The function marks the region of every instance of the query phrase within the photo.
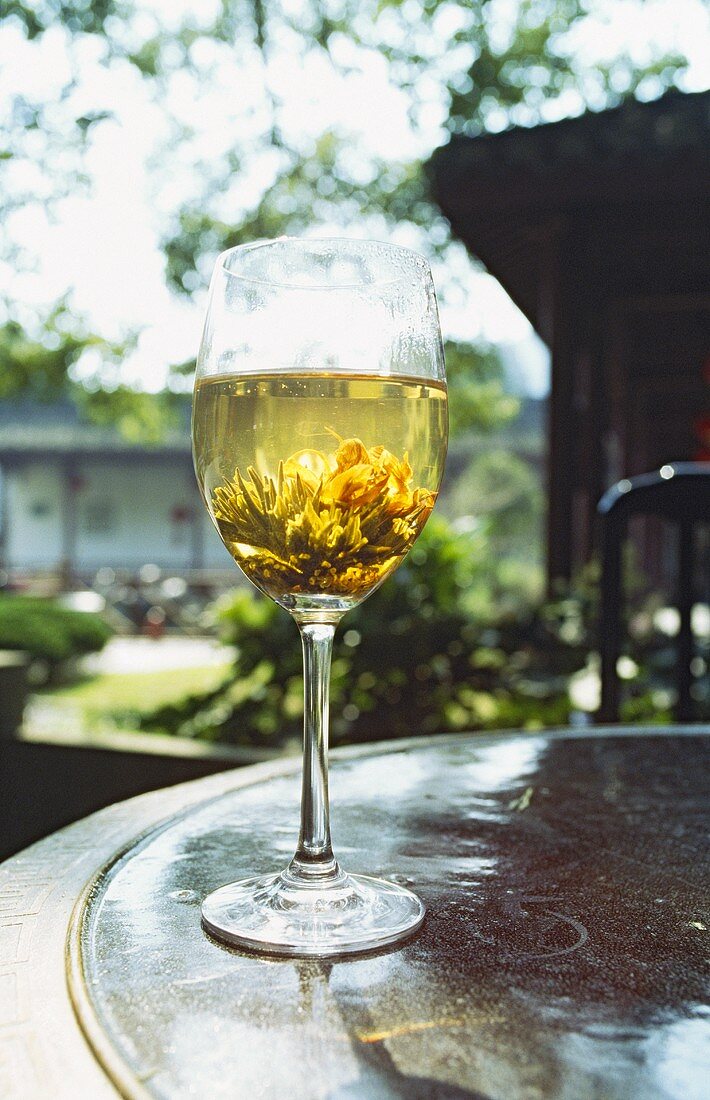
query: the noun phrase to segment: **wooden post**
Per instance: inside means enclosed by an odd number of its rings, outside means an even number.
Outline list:
[[[62,527],[61,558],[59,566],[62,587],[69,587],[72,580],[76,554],[77,520],[76,481],[77,474],[73,458],[68,458],[64,464],[62,474],[63,487],[62,500]]]
[[[622,546],[626,528],[626,519],[613,510],[602,519],[602,551],[601,598],[599,637],[599,646],[601,661],[601,705],[595,717],[597,724],[619,721],[620,689],[617,671],[617,664],[620,653],[621,625],[624,599],[622,579]]]
[[[677,607],[680,618],[680,626],[677,641],[676,679],[677,697],[674,712],[675,722],[692,721],[694,708],[690,692],[693,679],[691,669],[691,663],[693,655],[693,639],[691,617],[694,600],[694,538],[695,530],[692,522],[679,522],[678,527],[678,572]]]
[[[557,580],[569,580],[572,573],[572,526],[574,493],[576,480],[575,425],[573,396],[574,335],[578,317],[573,286],[574,275],[565,260],[575,249],[568,232],[563,242],[558,240],[554,274],[550,276],[554,285],[554,311],[551,365],[551,384],[549,404],[548,509],[547,538],[548,590],[551,596]]]

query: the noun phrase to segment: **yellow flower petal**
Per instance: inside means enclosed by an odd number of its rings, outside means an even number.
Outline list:
[[[303,449],[291,455],[283,464],[283,474],[286,479],[293,479],[298,474],[309,488],[315,489],[322,478],[330,472],[331,468],[326,457],[323,452],[307,449]]]
[[[406,454],[400,460],[382,445],[368,449],[359,438],[343,439],[331,431],[339,443],[334,455],[310,449],[295,452],[280,465],[276,480],[249,468],[245,479],[240,471],[213,492],[213,512],[227,545],[250,577],[274,595],[308,591],[364,596],[386,576],[412,545],[432,509],[436,495],[423,488],[411,488],[413,473]]]
[[[333,502],[346,505],[352,508],[358,508],[373,502],[382,494],[387,482],[387,476],[375,470],[371,465],[359,464],[331,476],[324,484],[321,493],[322,503]]]
[[[356,465],[366,464],[370,463],[370,458],[367,450],[362,442],[358,438],[353,438],[348,440],[342,441],[335,455],[338,470],[342,471]]]

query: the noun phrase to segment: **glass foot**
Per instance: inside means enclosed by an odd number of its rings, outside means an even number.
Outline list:
[[[220,941],[266,954],[313,957],[335,956],[371,950],[397,942],[414,932],[424,921],[425,907],[418,897],[404,888],[384,880],[340,872],[328,881],[304,882],[287,871],[228,884],[211,893],[202,904],[202,917],[205,930]]]

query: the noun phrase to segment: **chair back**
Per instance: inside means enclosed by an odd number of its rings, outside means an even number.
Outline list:
[[[680,618],[675,667],[676,694],[674,717],[676,721],[693,721],[694,711],[691,689],[693,682],[691,666],[694,650],[691,615],[696,596],[693,585],[697,567],[694,559],[695,527],[710,523],[710,464],[679,462],[663,466],[659,471],[620,481],[606,492],[598,504],[602,536],[601,544],[602,554],[600,633],[601,670],[601,705],[596,717],[599,722],[614,722],[619,720],[620,688],[617,665],[621,650],[623,601],[622,554],[629,518],[635,515],[652,515],[662,517],[674,524],[678,531],[678,553],[676,573],[676,605]]]

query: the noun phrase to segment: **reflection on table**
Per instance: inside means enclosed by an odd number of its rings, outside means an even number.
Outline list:
[[[53,837],[2,866],[7,888],[52,852],[64,893],[127,841],[130,847],[93,883],[71,941],[74,1006],[104,1068],[105,1095],[154,1096],[375,1097],[700,1097],[707,1081],[700,1055],[709,1033],[703,972],[707,938],[706,843],[709,733],[695,729],[452,737],[415,740],[336,754],[331,775],[336,852],[346,867],[413,884],[429,909],[423,931],[399,949],[337,961],[263,959],[216,946],[199,928],[199,900],[221,882],[280,866],[290,855],[297,826],[299,775],[293,762],[214,777],[120,805]],[[102,1072],[83,1044],[65,996],[49,988],[55,1031],[34,1037],[50,1054],[62,1028],[77,1076]],[[43,935],[59,944],[67,923],[50,901],[39,911],[28,944],[28,969]],[[38,983],[27,982],[28,1025],[38,1028],[42,1010]],[[136,833],[183,809],[135,844]]]

